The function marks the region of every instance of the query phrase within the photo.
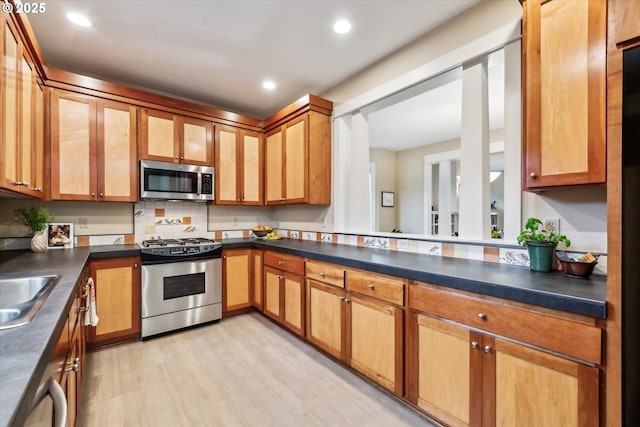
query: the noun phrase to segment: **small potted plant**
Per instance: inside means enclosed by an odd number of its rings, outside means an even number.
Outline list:
[[[28,227],[34,234],[31,241],[31,250],[34,252],[44,252],[47,248],[47,236],[45,236],[45,230],[48,223],[53,221],[54,217],[45,207],[32,207],[28,208],[22,208],[14,210],[19,221]]]
[[[570,240],[564,235],[558,235],[553,232],[539,227],[543,224],[540,219],[531,217],[527,221],[523,231],[521,231],[517,238],[517,242],[522,245],[526,245],[528,250],[531,270],[547,272],[552,270],[556,247],[559,242],[564,243],[565,247],[570,247]]]

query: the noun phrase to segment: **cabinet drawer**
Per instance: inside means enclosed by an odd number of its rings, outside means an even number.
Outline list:
[[[342,288],[344,288],[344,277],[345,273],[344,268],[336,265],[315,261],[306,261],[306,274],[307,278],[316,280]]]
[[[409,308],[466,325],[532,345],[596,364],[600,364],[602,332],[600,328],[534,311],[526,308],[511,306],[506,302],[501,303],[454,293],[450,291],[412,284],[409,288]]]
[[[345,279],[347,290],[374,297],[400,306],[404,305],[404,294],[405,280],[396,277],[379,274],[362,272],[360,271],[346,270]]]
[[[305,262],[303,258],[297,256],[278,253],[270,251],[265,251],[264,264],[281,270],[290,272],[301,275],[304,275],[305,266]]]

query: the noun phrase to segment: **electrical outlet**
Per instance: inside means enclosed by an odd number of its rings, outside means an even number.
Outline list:
[[[233,220],[233,225],[236,226],[239,224],[239,219],[238,217],[234,217]]]
[[[559,218],[545,218],[543,222],[544,229],[548,231],[548,232],[552,232],[556,234],[560,234],[560,222]]]
[[[84,217],[80,217],[78,218],[79,228],[82,229],[87,229],[88,227],[88,218]]]

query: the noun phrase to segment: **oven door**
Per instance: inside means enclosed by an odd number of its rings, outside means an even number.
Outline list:
[[[141,311],[141,317],[145,318],[218,303],[222,302],[221,271],[221,258],[216,259],[180,261],[161,264],[143,265],[141,273],[141,298],[142,302]]]

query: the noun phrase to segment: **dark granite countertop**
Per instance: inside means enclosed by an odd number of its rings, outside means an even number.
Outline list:
[[[529,268],[495,263],[334,244],[321,242],[286,239],[277,241],[258,239],[224,239],[223,248],[255,247],[274,250],[319,260],[422,281],[603,319],[606,318],[606,277],[593,276],[587,280],[570,278],[560,272],[542,273],[531,272]],[[140,253],[137,244],[123,245],[108,245],[33,253],[28,251],[0,251],[0,278],[19,277],[35,275],[57,274],[63,276],[34,319],[25,326],[0,331],[0,384],[7,388],[0,395],[0,426],[21,424],[27,416],[31,399],[52,357],[54,348],[64,324],[81,271],[88,259],[134,256]]]

